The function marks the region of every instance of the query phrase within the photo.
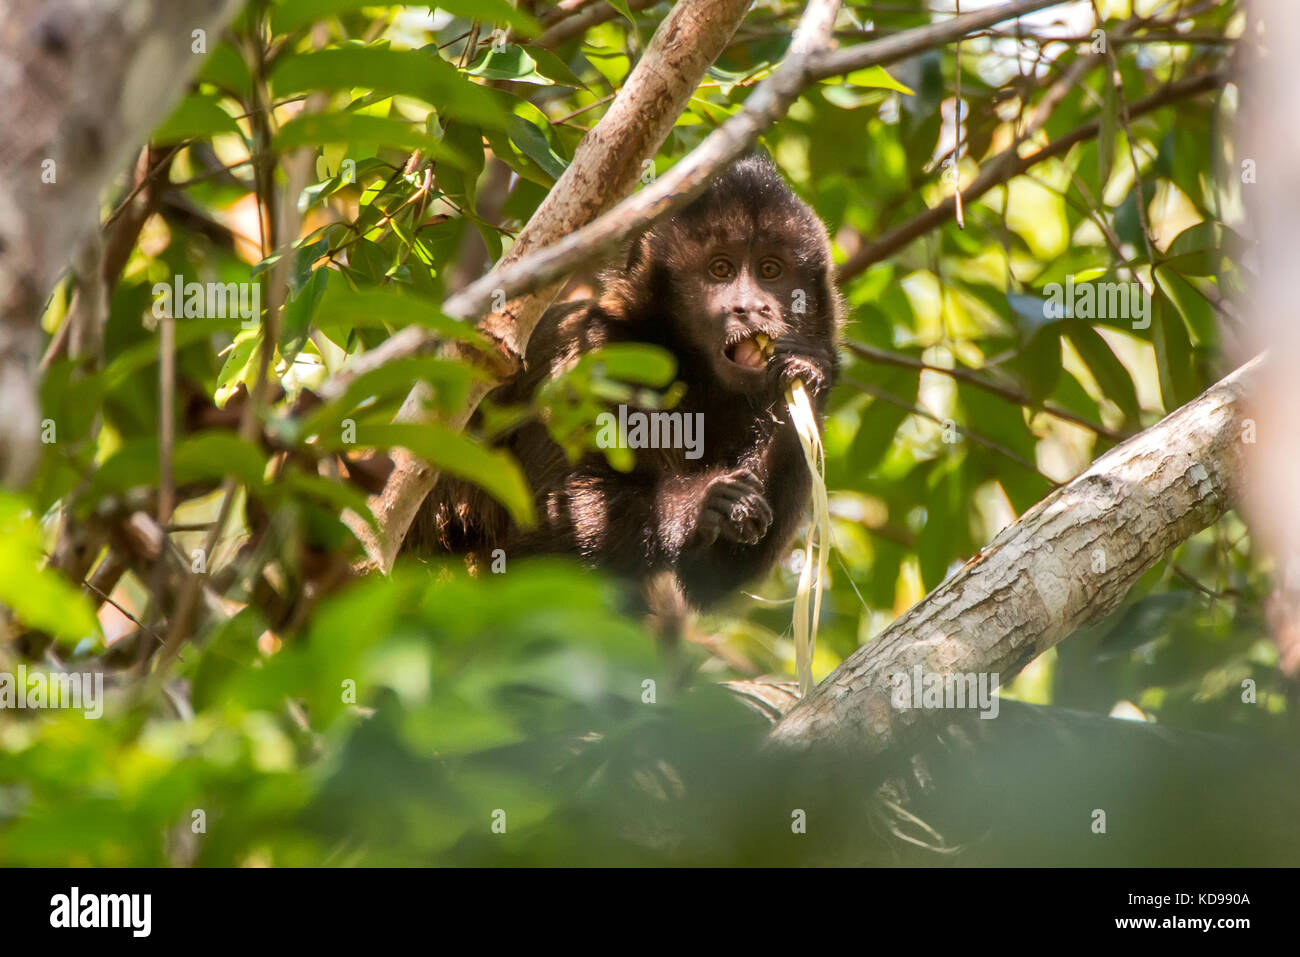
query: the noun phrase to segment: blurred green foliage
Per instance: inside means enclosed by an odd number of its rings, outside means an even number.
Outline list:
[[[0,499],[0,598],[11,614],[0,667],[27,657],[110,671],[107,715],[0,712],[0,863],[15,864],[732,863],[791,859],[788,807],[763,803],[774,765],[759,750],[764,724],[715,685],[719,677],[793,671],[789,601],[798,577],[791,563],[696,626],[713,643],[686,651],[697,675],[680,689],[612,581],[569,564],[545,561],[471,579],[460,570],[408,563],[316,602],[303,556],[349,553],[341,509],[368,515],[362,490],[316,465],[352,448],[408,447],[445,470],[480,484],[522,519],[532,506],[520,471],[488,446],[492,430],[522,415],[540,415],[574,452],[590,444],[594,410],[633,393],[672,405],[672,365],[650,348],[588,358],[523,409],[484,408],[485,435],[390,424],[412,383],[424,380],[442,413],[461,407],[477,374],[468,360],[419,356],[367,373],[326,404],[295,409],[297,396],[412,323],[476,348],[475,330],[438,312],[443,294],[507,250],[639,58],[668,4],[621,13],[548,47],[536,43],[548,4],[460,0],[436,10],[345,0],[252,2],[213,51],[189,95],[155,134],[170,183],[114,287],[99,370],[57,359],[43,380],[42,407],[58,428],[29,494]],[[1234,103],[1217,88],[1126,119],[1127,106],[1183,78],[1221,69],[1243,22],[1237,2],[1202,3],[1180,20],[1138,26],[1162,38],[1121,43],[1128,2],[1100,2],[1123,92],[1110,85],[1106,58],[1049,97],[1060,77],[1093,50],[1089,4],[1072,4],[1065,25],[1044,15],[969,39],[964,47],[962,148],[953,163],[955,60],[948,48],[811,87],[762,143],[830,228],[841,263],[975,178],[1044,109],[1021,153],[1095,122],[1096,133],[965,206],[965,230],[950,220],[846,277],[848,361],[824,431],[836,546],[815,665],[819,678],[972,556],[1009,522],[1112,445],[1192,398],[1220,375],[1221,299],[1241,286],[1236,159],[1223,132]],[[1270,582],[1241,521],[1229,514],[1143,577],[1116,615],[1031,664],[1009,695],[1106,714],[1124,702],[1163,724],[1281,741],[1290,729],[1286,684],[1260,610]],[[262,283],[262,302],[281,255],[289,257],[274,371],[285,391],[263,423],[279,447],[263,448],[210,425],[254,384],[267,325],[210,317],[176,322],[179,430],[172,464],[181,503],[171,539],[187,563],[216,519],[224,479],[242,489],[206,570],[223,599],[185,650],[165,693],[113,662],[118,641],[158,642],[148,574],[128,570],[94,622],[91,596],[39,564],[59,538],[62,518],[115,520],[146,504],[159,484],[157,282]],[[734,111],[787,48],[798,7],[759,0],[653,161],[666,170]],[[1142,280],[1153,293],[1151,320],[1048,318],[1049,283]],[[312,181],[298,198],[304,228],[282,251],[269,248],[259,216],[297,149],[310,151]],[[932,22],[929,2],[848,3],[838,25],[842,45]],[[54,293],[45,321],[52,335],[73,306],[74,278]],[[1242,680],[1258,683],[1259,704],[1241,704]],[[692,813],[664,811],[690,790]],[[1071,42],[1036,42],[1044,30]]]

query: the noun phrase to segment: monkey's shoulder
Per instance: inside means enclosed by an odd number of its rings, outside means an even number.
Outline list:
[[[557,376],[571,368],[582,356],[612,341],[611,328],[613,319],[593,300],[575,300],[552,306],[541,318],[530,337],[525,353],[524,372],[516,381],[514,390],[529,395],[541,381]]]

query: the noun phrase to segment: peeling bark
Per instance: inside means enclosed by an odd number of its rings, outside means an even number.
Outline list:
[[[874,756],[910,739],[924,726],[952,719],[950,710],[894,709],[892,675],[911,675],[918,665],[924,674],[996,673],[1003,684],[1044,651],[1115,608],[1138,578],[1182,541],[1214,522],[1238,500],[1242,483],[1244,397],[1260,378],[1262,359],[1255,359],[1149,429],[1111,450],[1000,533],[983,551],[870,642],[858,649],[775,727],[771,740],[783,746],[842,746]]]

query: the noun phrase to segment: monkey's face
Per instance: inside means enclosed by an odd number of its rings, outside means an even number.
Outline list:
[[[721,383],[734,391],[750,392],[764,388],[765,368],[773,343],[787,331],[786,312],[800,283],[794,267],[780,248],[767,242],[717,242],[704,249],[698,259],[678,269],[674,277],[674,291],[679,311],[679,329],[688,337],[696,352],[706,358]]]
[[[663,340],[690,364],[689,375],[707,374],[709,383],[753,398],[767,391],[784,359],[817,355],[831,367],[839,309],[831,272],[830,244],[824,225],[807,205],[798,199],[770,162],[751,155],[720,173],[703,193],[674,216],[659,222],[630,242],[626,264],[606,276],[601,305],[609,315],[650,322],[655,328],[649,335],[653,341]]]

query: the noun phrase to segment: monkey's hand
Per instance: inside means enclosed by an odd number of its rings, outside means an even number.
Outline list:
[[[711,546],[719,538],[740,544],[756,544],[765,536],[773,520],[772,510],[763,493],[762,483],[753,472],[744,467],[713,478],[704,492],[696,525],[694,544],[703,547]]]
[[[817,398],[827,391],[832,383],[833,358],[828,351],[818,348],[796,352],[785,350],[778,346],[769,368],[774,393],[779,397],[783,397],[790,386],[797,380],[802,381],[811,397]]]

